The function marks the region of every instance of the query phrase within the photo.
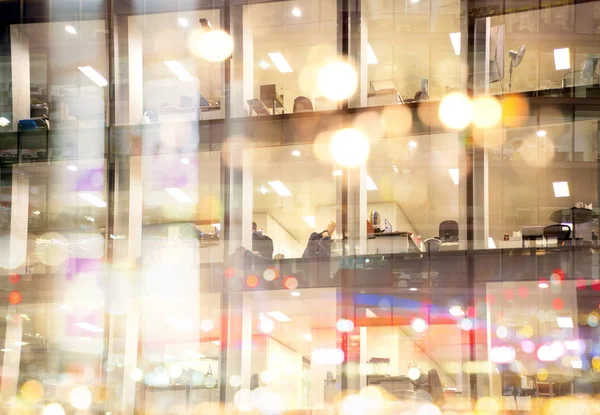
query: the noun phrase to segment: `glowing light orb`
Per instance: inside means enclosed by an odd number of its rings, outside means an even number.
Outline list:
[[[53,403],[44,407],[43,412],[42,410],[42,415],[65,415],[65,411],[63,407],[59,404],[57,403]]]
[[[319,73],[317,81],[318,88],[322,95],[329,100],[334,101],[341,101],[351,96],[357,90],[358,80],[357,74],[353,67],[348,63],[339,61],[326,65]]]
[[[341,166],[350,168],[359,166],[365,163],[370,153],[370,144],[368,138],[358,130],[350,128],[346,128],[338,131],[334,134],[330,142],[330,152],[335,162]]]
[[[233,50],[233,40],[229,34],[221,30],[213,30],[205,33],[201,36],[198,42],[198,51],[201,57],[211,62],[221,62],[230,57]]]
[[[338,331],[343,332],[349,332],[353,330],[354,328],[354,322],[351,320],[341,318],[343,319],[339,319],[336,323],[336,327]]]
[[[415,367],[411,367],[408,372],[408,376],[410,379],[415,381],[419,379],[421,375],[421,371],[417,368]]]
[[[479,128],[490,128],[499,124],[502,118],[502,107],[499,101],[494,96],[483,96],[475,99],[472,106],[473,110],[472,119],[474,125]]]
[[[69,401],[73,407],[82,410],[86,410],[91,406],[92,402],[92,394],[90,390],[85,386],[77,386],[70,391],[69,396]]]
[[[439,117],[443,124],[447,127],[454,130],[460,130],[466,128],[471,122],[473,115],[473,105],[467,96],[459,92],[455,92],[445,96],[441,101],[438,112]]]
[[[427,329],[428,325],[426,321],[422,319],[418,318],[416,318],[411,322],[411,326],[414,331],[418,333],[422,333],[423,332]]]
[[[134,382],[138,382],[142,380],[144,375],[144,373],[141,369],[137,368],[133,368],[130,372],[130,377]]]

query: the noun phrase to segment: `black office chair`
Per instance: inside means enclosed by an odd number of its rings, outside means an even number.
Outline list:
[[[441,242],[440,239],[436,238],[428,238],[423,242],[424,246],[426,252],[436,252],[440,251],[441,246]]]
[[[294,100],[293,111],[294,113],[305,112],[310,112],[314,111],[312,101],[308,98],[303,96],[299,96]]]
[[[459,230],[458,223],[453,220],[445,220],[440,223],[439,228],[439,237],[442,242],[459,242]]]
[[[557,239],[558,246],[564,246],[570,241],[571,233],[571,229],[568,225],[558,224],[552,224],[554,225],[549,225],[543,228],[543,235],[547,243],[548,239]]]

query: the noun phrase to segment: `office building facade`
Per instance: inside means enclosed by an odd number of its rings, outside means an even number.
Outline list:
[[[327,414],[594,413],[600,388],[600,279],[598,207],[600,90],[598,74],[600,3],[421,0],[388,1],[368,0],[226,1],[183,0],[0,0],[0,351],[0,405],[6,414],[189,414],[196,413]]]

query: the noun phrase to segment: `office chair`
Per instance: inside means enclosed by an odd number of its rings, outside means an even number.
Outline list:
[[[453,220],[445,220],[440,223],[439,228],[439,237],[442,242],[459,242],[459,232],[458,223]]]
[[[312,103],[310,99],[306,97],[302,96],[300,96],[294,99],[293,110],[294,113],[305,112],[310,112],[314,111]]]
[[[568,225],[556,224],[552,224],[554,225],[549,225],[543,228],[543,234],[547,244],[548,239],[557,239],[557,246],[565,246],[570,239],[571,233],[571,229]]]
[[[436,238],[429,238],[424,241],[424,247],[426,252],[436,252],[440,251],[441,243],[440,239]]]

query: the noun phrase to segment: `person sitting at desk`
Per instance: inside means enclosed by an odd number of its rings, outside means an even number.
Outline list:
[[[314,232],[310,235],[308,242],[303,254],[302,258],[326,257],[330,257],[331,253],[331,236],[335,230],[336,226],[335,222],[331,221],[327,226],[326,230],[320,233]]]

